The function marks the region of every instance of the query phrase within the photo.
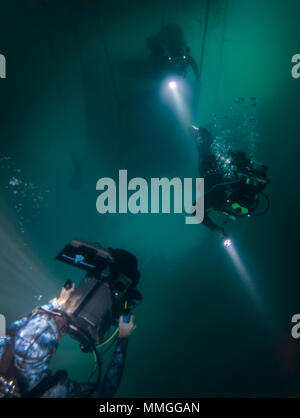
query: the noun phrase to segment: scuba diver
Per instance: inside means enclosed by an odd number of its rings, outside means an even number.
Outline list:
[[[93,387],[93,383],[77,383],[69,379],[66,372],[61,371],[52,376],[48,368],[52,357],[56,350],[61,337],[65,335],[63,322],[58,324],[48,314],[41,312],[38,308],[31,313],[12,323],[8,329],[6,338],[0,339],[0,397],[30,397],[34,398],[41,397],[49,398],[56,397],[62,398],[73,397],[84,397],[88,395]],[[97,390],[90,395],[94,397],[112,397],[116,392],[120,383],[125,364],[128,338],[135,328],[134,319],[132,315],[129,323],[124,323],[121,315],[119,322],[119,334],[111,362],[104,377]],[[69,290],[63,288],[59,298],[55,298],[46,305],[42,306],[42,310],[49,312],[60,308],[61,304],[66,302],[75,289],[73,285]]]
[[[165,75],[176,75],[185,77],[187,74],[188,68],[191,67],[197,80],[199,77],[199,70],[195,60],[190,53],[190,49],[186,43],[181,28],[176,24],[168,24],[162,28],[158,35],[149,37],[147,43],[150,50],[155,70],[159,73]]]
[[[97,350],[87,349],[87,340],[91,341],[92,348],[97,347],[100,341],[92,342],[93,329],[101,335],[101,329],[106,331],[111,324],[110,301],[111,291],[117,297],[121,296],[124,290],[118,285],[119,291],[118,296],[113,285],[109,286],[109,281],[103,281],[88,274],[77,287],[69,279],[65,284],[59,297],[52,300],[46,305],[36,308],[29,314],[22,317],[10,325],[4,338],[0,338],[0,398],[46,398],[109,397],[114,396],[119,386],[123,374],[129,337],[136,327],[133,315],[128,311],[119,316],[118,328],[114,334],[117,340],[111,362],[102,380],[101,375],[100,358]],[[133,255],[123,250],[108,250],[77,240],[73,240],[71,245],[65,247],[63,251],[57,258],[63,256],[68,257],[67,263],[72,265],[72,248],[77,254],[76,265],[83,270],[93,261],[93,267],[100,271],[100,264],[102,272],[102,279],[109,277],[108,268],[114,270],[114,281],[118,274],[124,287],[129,276],[137,277],[136,260]],[[97,359],[99,370],[97,382],[78,383],[68,378],[67,371],[58,371],[54,376],[49,369],[49,364],[61,338],[68,333],[81,343],[81,348],[83,352],[93,351]],[[116,316],[117,299],[113,303]],[[96,327],[91,327],[91,317]],[[116,259],[122,263],[116,266]],[[74,306],[74,314],[69,313]],[[111,335],[108,341],[114,342]]]
[[[267,178],[267,167],[249,159],[245,152],[229,150],[228,155],[217,156],[213,150],[213,138],[210,132],[205,128],[192,126],[192,133],[197,145],[198,153],[198,164],[199,176],[205,180],[205,191],[204,202],[205,212],[203,224],[211,230],[216,232],[224,238],[227,236],[224,227],[219,225],[212,219],[211,215],[215,213],[221,213],[225,218],[224,225],[229,221],[234,221],[241,217],[250,216],[257,216],[266,213],[269,208],[269,200],[264,193],[264,189],[270,182]],[[257,212],[260,202],[260,196],[264,197],[267,203],[266,208],[261,212]]]

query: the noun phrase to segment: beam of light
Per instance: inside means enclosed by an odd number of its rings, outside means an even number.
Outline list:
[[[225,238],[223,241],[223,247],[227,254],[231,260],[238,274],[245,286],[254,304],[257,311],[261,319],[262,317],[266,326],[265,330],[270,336],[278,332],[278,328],[276,322],[274,319],[274,314],[269,304],[264,300],[262,298],[256,286],[237,249],[234,241],[231,240],[231,238]],[[230,245],[224,245],[224,241],[230,241]]]
[[[189,95],[189,87],[187,81],[183,78],[178,77],[174,77],[166,80],[162,83],[162,91],[165,101],[166,99],[173,108],[184,128],[186,128],[191,125],[192,117],[191,113],[187,104],[187,98]]]
[[[42,303],[46,303],[50,298],[57,296],[58,288],[56,285],[57,281],[25,245],[23,239],[5,219],[1,216],[0,221],[0,278],[0,312],[5,315],[8,314],[14,316],[24,313],[23,309],[32,309],[37,304],[43,294]]]
[[[177,85],[175,81],[170,81],[168,84],[169,88],[172,90],[176,89]]]
[[[233,242],[232,242],[230,246],[225,247],[223,246],[226,252],[229,256],[238,273],[240,277],[244,283],[252,299],[259,314],[264,320],[266,324],[266,331],[269,335],[273,335],[278,332],[277,326],[274,320],[274,316],[271,311],[269,305],[268,308],[263,301],[255,286],[253,281],[242,260]]]
[[[263,309],[263,305],[260,297],[248,272],[237,251],[236,248],[231,239],[227,238],[223,241],[223,246],[228,254],[236,269],[239,275],[243,281],[251,295],[257,306],[261,309]],[[227,242],[227,245],[224,244]]]
[[[232,240],[229,238],[227,238],[223,240],[223,246],[226,248],[228,248],[232,246]]]

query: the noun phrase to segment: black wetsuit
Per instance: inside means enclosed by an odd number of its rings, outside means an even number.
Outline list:
[[[205,196],[204,200],[204,204],[205,210],[203,224],[211,230],[218,230],[223,233],[223,229],[213,222],[209,215],[209,210],[222,210],[224,206],[224,203],[226,196],[224,188],[215,188],[216,185],[221,182],[223,177],[221,173],[218,173],[217,160],[210,147],[198,145],[198,166],[199,176],[204,179]]]

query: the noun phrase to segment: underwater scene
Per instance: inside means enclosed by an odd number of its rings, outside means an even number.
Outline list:
[[[299,248],[300,104],[300,2],[296,0],[127,0],[13,0],[1,3],[0,46],[0,209],[0,397],[77,397],[95,394],[124,398],[289,397],[300,396],[300,305]],[[14,370],[18,368],[18,377],[9,374],[4,359],[7,347],[14,347]],[[50,384],[49,373],[66,372]]]

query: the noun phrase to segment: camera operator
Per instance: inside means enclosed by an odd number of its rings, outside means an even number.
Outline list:
[[[73,282],[71,289],[63,288],[59,297],[49,302],[49,304],[35,310],[11,324],[7,331],[7,337],[0,339],[0,397],[45,397],[69,398],[80,397],[110,397],[114,396],[119,387],[125,364],[128,338],[136,327],[132,314],[128,323],[124,322],[122,315],[119,320],[119,332],[112,359],[103,378],[96,387],[91,383],[78,383],[69,379],[66,372],[60,371],[53,376],[49,369],[49,363],[58,346],[61,337],[66,334],[66,319],[62,317],[51,316],[51,311],[57,311],[67,301],[76,288]]]

